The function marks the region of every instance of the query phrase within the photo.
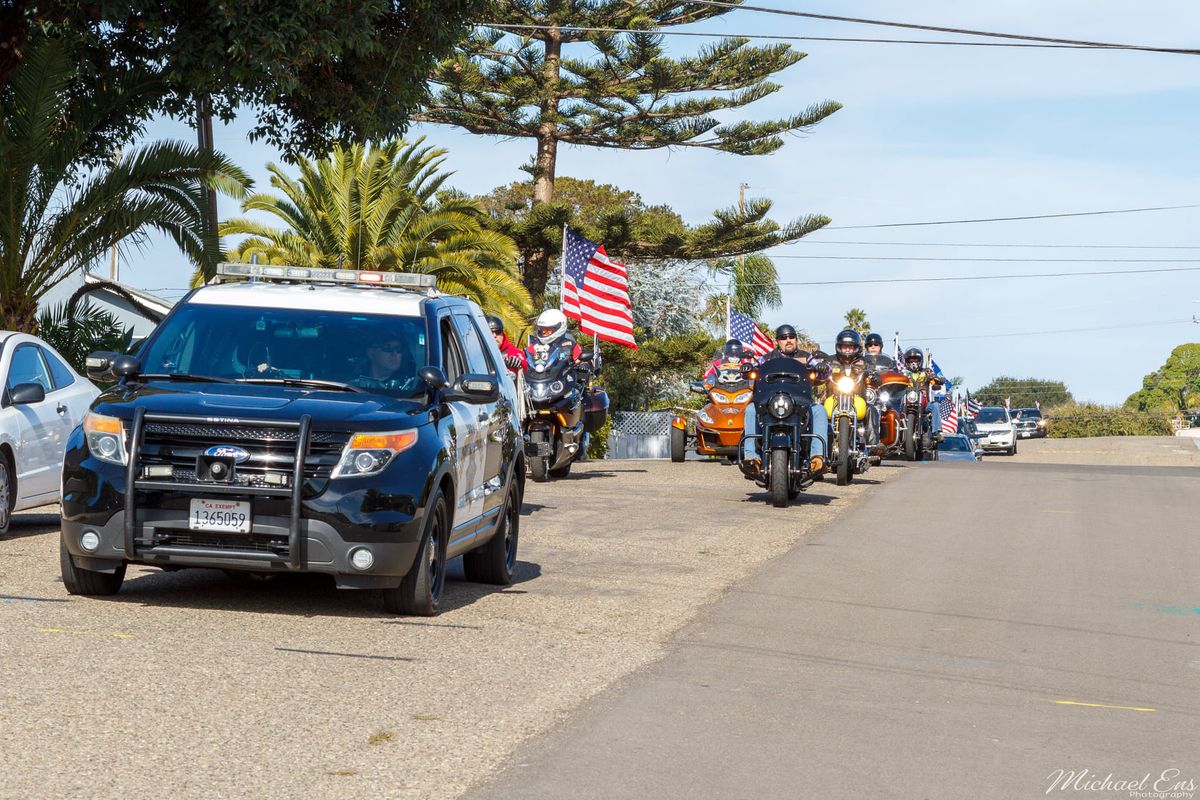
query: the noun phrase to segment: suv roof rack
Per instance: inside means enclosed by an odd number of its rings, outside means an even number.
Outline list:
[[[427,274],[366,270],[297,267],[281,265],[268,265],[248,263],[219,263],[212,283],[220,283],[231,278],[239,278],[261,281],[337,283],[370,286],[380,286],[416,290],[436,290],[436,276]]]

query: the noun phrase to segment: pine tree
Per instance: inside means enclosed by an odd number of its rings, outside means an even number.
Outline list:
[[[537,151],[532,164],[534,205],[552,202],[559,143],[610,148],[647,149],[670,147],[704,148],[742,155],[766,155],[782,147],[784,134],[809,128],[838,109],[838,103],[821,101],[786,119],[721,123],[714,114],[743,107],[780,89],[768,78],[805,57],[785,45],[750,46],[745,38],[727,38],[702,46],[695,55],[673,58],[664,54],[664,37],[650,30],[683,25],[725,15],[731,8],[671,0],[493,0],[487,11],[487,22],[521,27],[511,31],[480,27],[434,72],[435,95],[414,119],[458,126],[475,133],[535,139]],[[548,248],[526,254],[526,284],[535,296],[543,294],[549,266]],[[563,51],[577,45],[591,50],[591,57],[571,57]],[[635,34],[588,31],[583,28],[634,29]]]

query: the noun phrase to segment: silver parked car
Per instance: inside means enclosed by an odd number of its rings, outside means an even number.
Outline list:
[[[92,401],[99,393],[98,388],[74,371],[57,351],[36,336],[0,330],[0,372],[4,377],[4,389],[0,401],[0,534],[7,532],[13,512],[59,501],[60,479],[66,443],[72,431],[80,425]]]

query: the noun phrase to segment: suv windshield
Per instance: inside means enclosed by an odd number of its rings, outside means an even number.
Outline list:
[[[416,372],[427,363],[424,320],[419,317],[371,315],[316,310],[236,307],[196,303],[179,308],[156,332],[142,359],[142,374],[195,375],[239,381],[330,381],[393,397],[411,397],[425,390]]]
[[[938,446],[938,450],[953,452],[971,452],[972,449],[966,438],[956,435],[952,435],[944,438]]]
[[[988,424],[1005,423],[1010,421],[1007,414],[1003,408],[982,408],[975,417],[975,422],[983,424]]]
[[[1022,408],[1017,412],[1022,419],[1041,419],[1041,413],[1039,409],[1035,408]]]

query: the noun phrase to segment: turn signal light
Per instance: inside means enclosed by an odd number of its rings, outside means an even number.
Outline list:
[[[123,429],[121,420],[117,418],[90,413],[85,416],[84,427],[86,432],[93,433],[123,434]]]
[[[358,434],[352,437],[346,449],[354,450],[390,450],[399,452],[406,449],[416,441],[418,435],[414,430],[405,432],[384,434]]]
[[[824,466],[823,458],[819,456],[815,456],[810,459],[810,471],[815,473],[820,472]]]

